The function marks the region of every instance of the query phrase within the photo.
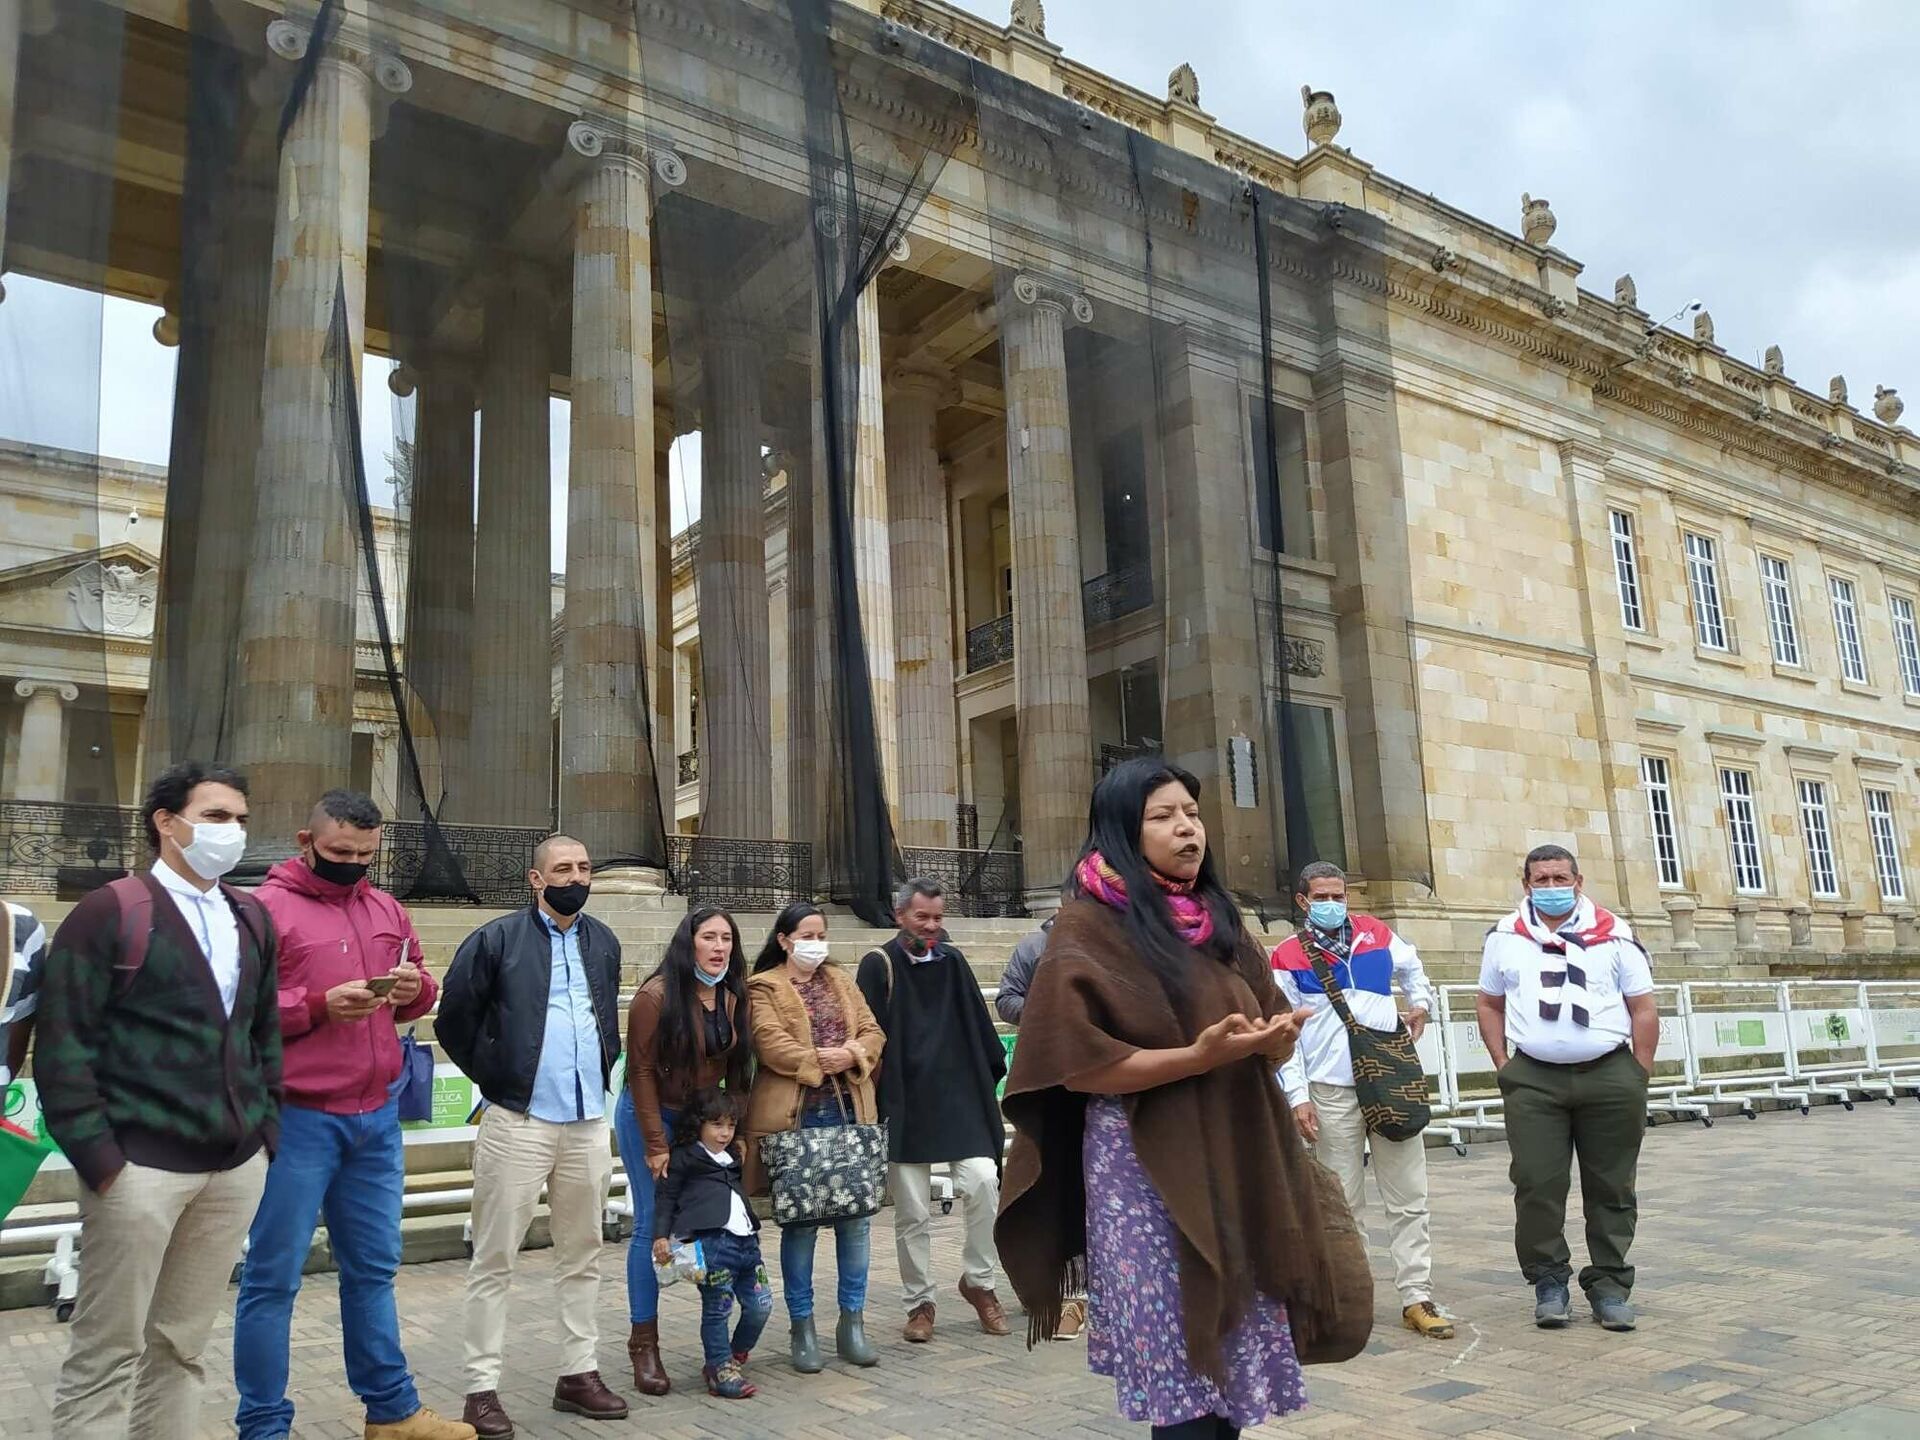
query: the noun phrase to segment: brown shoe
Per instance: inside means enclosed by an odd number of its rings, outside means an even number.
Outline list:
[[[989,1335],[1005,1336],[1011,1333],[1011,1328],[1003,1308],[993,1290],[976,1288],[963,1278],[958,1287],[961,1298],[971,1305],[977,1314],[982,1330]]]
[[[1403,1325],[1425,1338],[1434,1339],[1452,1339],[1455,1333],[1453,1325],[1437,1308],[1431,1301],[1422,1301],[1403,1308]]]
[[[596,1420],[609,1420],[626,1418],[629,1412],[627,1403],[606,1386],[597,1370],[559,1377],[551,1404],[555,1410],[574,1414]]]
[[[903,1334],[908,1343],[923,1344],[929,1342],[933,1335],[935,1316],[935,1305],[929,1301],[910,1310]]]
[[[422,1407],[405,1419],[388,1422],[367,1422],[364,1431],[365,1440],[475,1440],[477,1428],[472,1424],[447,1420],[428,1408]]]
[[[497,1392],[489,1390],[466,1395],[463,1416],[464,1422],[473,1428],[480,1440],[513,1440],[515,1433],[514,1424],[501,1404]]]
[[[635,1322],[632,1326],[628,1347],[635,1386],[641,1394],[656,1397],[667,1395],[671,1389],[670,1379],[664,1369],[659,1349],[657,1321]]]
[[[1063,1303],[1061,1318],[1054,1337],[1057,1341],[1071,1341],[1079,1338],[1083,1332],[1087,1315],[1087,1305],[1085,1299],[1069,1299]]]

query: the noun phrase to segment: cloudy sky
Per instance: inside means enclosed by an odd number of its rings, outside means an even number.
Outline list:
[[[1920,406],[1920,45],[1920,4],[1910,0],[1594,0],[1573,4],[1488,0],[1047,0],[1048,36],[1075,58],[1157,95],[1176,63],[1195,65],[1205,107],[1234,129],[1290,154],[1300,154],[1299,85],[1334,90],[1346,121],[1338,141],[1386,174],[1517,232],[1521,191],[1549,198],[1560,221],[1554,244],[1587,266],[1583,284],[1606,296],[1622,270],[1635,274],[1643,308],[1659,319],[1700,298],[1713,313],[1720,344],[1756,364],[1768,344],[1782,345],[1789,375],[1817,393],[1844,372],[1856,406],[1867,409],[1876,383],[1896,386]],[[150,337],[157,310],[61,292],[12,276],[0,314],[0,434],[157,463],[165,461],[174,355]],[[383,361],[369,360],[364,411],[370,475],[384,476],[396,418]],[[566,406],[554,402],[555,569],[563,551]],[[674,487],[676,527],[697,511],[697,452],[683,440]],[[966,7],[1003,24],[1008,0],[973,0]]]

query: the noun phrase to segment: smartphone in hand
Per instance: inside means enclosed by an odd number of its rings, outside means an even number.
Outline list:
[[[390,973],[383,975],[369,978],[365,983],[367,988],[376,998],[385,998],[397,985],[399,977],[395,974]]]

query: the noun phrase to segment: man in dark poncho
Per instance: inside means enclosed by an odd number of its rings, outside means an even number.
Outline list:
[[[947,1162],[966,1227],[959,1295],[973,1307],[986,1334],[1006,1335],[1011,1328],[993,1287],[998,1255],[993,1240],[1005,1130],[995,1091],[1006,1070],[1005,1055],[977,984],[963,954],[944,939],[944,891],[936,881],[916,877],[895,897],[900,934],[862,959],[856,979],[888,1039],[879,1077],[880,1110],[889,1127],[889,1188],[896,1212],[896,1244],[908,1318],[903,1336],[911,1343],[926,1343],[933,1333],[935,1285],[930,1273],[931,1167]]]

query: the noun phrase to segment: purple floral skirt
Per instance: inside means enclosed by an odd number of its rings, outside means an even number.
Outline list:
[[[1305,1407],[1306,1394],[1284,1306],[1258,1295],[1250,1313],[1224,1341],[1226,1384],[1222,1387],[1189,1365],[1185,1344],[1176,1232],[1163,1202],[1137,1159],[1124,1106],[1114,1098],[1094,1097],[1088,1103],[1083,1154],[1088,1240],[1088,1349],[1090,1370],[1115,1380],[1118,1408],[1127,1420],[1166,1426],[1213,1414],[1242,1429]]]

